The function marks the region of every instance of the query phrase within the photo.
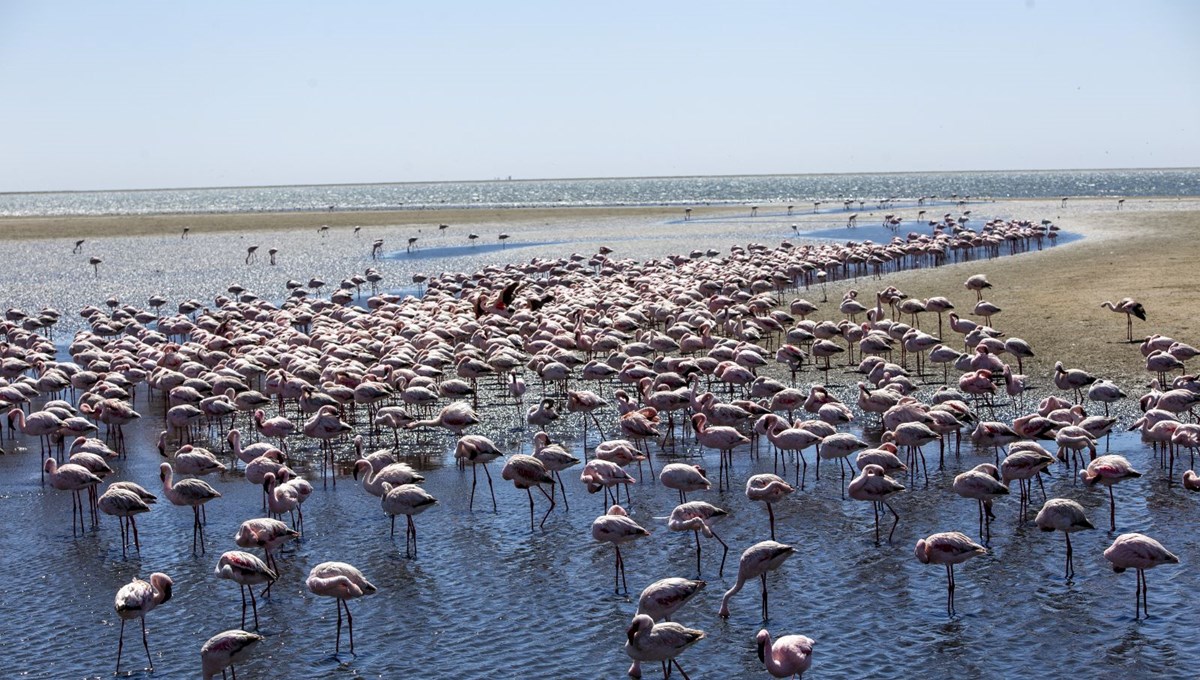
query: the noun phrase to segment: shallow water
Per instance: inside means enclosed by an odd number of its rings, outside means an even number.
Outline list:
[[[467,509],[471,475],[448,465],[454,438],[429,432],[418,441],[409,433],[402,449],[430,457],[424,486],[441,502],[418,518],[419,557],[406,560],[402,536],[393,540],[376,498],[365,493],[342,468],[336,486],[322,487],[319,469],[305,474],[318,488],[305,507],[306,538],[281,554],[281,579],[258,608],[265,641],[243,669],[244,677],[316,677],[331,673],[370,677],[474,675],[622,678],[627,666],[623,635],[641,588],[660,577],[696,575],[693,537],[667,531],[664,519],[678,499],[645,471],[632,491],[631,515],[655,534],[624,549],[630,596],[613,594],[613,550],[591,541],[590,523],[603,509],[602,495],[588,496],[577,480],[579,467],[564,474],[571,509],[555,508],[543,529],[530,530],[527,498],[492,469],[499,512],[492,514],[482,473],[473,513]],[[1183,564],[1149,571],[1151,618],[1137,622],[1130,614],[1134,576],[1114,574],[1100,555],[1114,536],[1103,529],[1075,535],[1075,582],[1063,582],[1064,540],[1016,521],[1016,497],[997,501],[990,553],[957,568],[957,617],[946,616],[943,568],[921,565],[911,556],[915,540],[935,531],[961,530],[978,539],[976,506],[948,490],[954,474],[993,457],[965,445],[960,461],[951,453],[939,471],[936,445],[927,446],[931,481],[900,479],[911,488],[892,501],[901,518],[892,544],[875,545],[870,505],[840,498],[837,468],[826,461],[819,483],[810,462],[806,487],[777,507],[777,539],[797,547],[797,554],[769,579],[772,632],[805,634],[817,640],[813,677],[996,677],[1039,666],[1100,677],[1188,676],[1198,617],[1193,607],[1178,607],[1200,550],[1187,528],[1200,518],[1194,499],[1167,479],[1136,436],[1114,435],[1107,448],[1126,456],[1147,476],[1116,486],[1118,532],[1139,531],[1155,537],[1180,556]],[[75,539],[66,525],[70,496],[38,485],[37,458],[22,442],[4,441],[8,455],[0,457],[1,550],[11,568],[33,583],[0,594],[10,652],[8,666],[41,678],[110,675],[119,622],[112,611],[112,596],[131,576],[162,570],[175,579],[174,597],[147,619],[158,678],[193,674],[199,646],[210,634],[239,625],[239,591],[211,571],[243,519],[259,515],[260,490],[233,473],[207,478],[224,496],[208,505],[207,555],[191,555],[191,513],[164,501],[139,520],[143,551],[121,558],[118,527],[112,517]],[[769,452],[755,460],[744,448],[734,452],[734,490],[691,495],[731,511],[715,528],[731,547],[723,579],[717,576],[720,546],[704,539],[703,574],[709,588],[674,617],[710,635],[680,658],[692,677],[763,677],[752,646],[760,622],[757,584],[751,583],[733,601],[728,622],[715,616],[722,592],[733,583],[740,550],[769,537],[765,509],[746,500],[741,488],[749,474],[773,470]],[[333,559],[354,562],[381,591],[353,603],[357,656],[332,657],[333,603],[309,595],[302,582],[313,564]],[[131,451],[117,475],[157,490],[156,426],[149,417],[128,432]],[[1107,497],[1101,489],[1084,489],[1060,465],[1046,481],[1048,495],[1078,499],[1098,526],[1107,526]],[[515,428],[517,410],[512,405],[490,409],[487,430],[506,451],[519,451],[533,432]],[[715,454],[685,443],[655,454],[656,469],[670,460],[696,460],[715,470]],[[145,665],[134,627],[123,656],[126,670]],[[557,422],[549,431],[580,449],[578,422]],[[73,641],[47,656],[41,640]],[[137,405],[146,414],[159,409],[141,396]],[[538,518],[546,508],[545,498],[534,494]]]
[[[632,490],[631,514],[655,535],[624,549],[630,596],[613,594],[613,551],[591,540],[590,523],[603,509],[602,497],[585,494],[577,467],[564,473],[571,509],[556,508],[542,529],[530,531],[527,497],[492,470],[499,512],[492,514],[482,478],[472,513],[467,508],[472,476],[449,465],[454,438],[431,433],[403,437],[403,451],[425,454],[425,486],[441,503],[417,518],[420,555],[415,561],[404,558],[403,531],[393,540],[378,501],[353,482],[344,463],[336,487],[322,488],[319,470],[305,469],[317,489],[305,507],[306,537],[281,555],[282,573],[270,599],[260,603],[260,631],[266,636],[240,677],[353,677],[448,676],[621,678],[628,667],[623,637],[641,587],[662,577],[695,575],[694,539],[667,531],[664,520],[678,499],[645,470]],[[916,540],[936,531],[960,530],[977,539],[976,506],[948,490],[954,474],[992,457],[969,449],[937,471],[935,447],[925,447],[934,471],[892,502],[902,518],[891,544],[875,545],[870,505],[840,498],[838,473],[827,462],[817,483],[810,463],[807,488],[776,507],[779,540],[796,545],[798,553],[769,579],[772,633],[802,633],[817,640],[812,677],[993,677],[1021,675],[1041,665],[1060,675],[1189,677],[1197,649],[1195,608],[1178,606],[1194,586],[1196,499],[1168,481],[1145,444],[1125,433],[1106,443],[1147,475],[1116,486],[1118,532],[1144,531],[1181,556],[1182,564],[1149,571],[1151,618],[1137,621],[1130,614],[1134,574],[1115,575],[1100,555],[1114,537],[1103,529],[1075,535],[1076,580],[1063,583],[1063,538],[1015,522],[1016,498],[997,501],[990,553],[957,568],[957,617],[946,616],[944,569],[918,564],[911,551]],[[5,667],[38,678],[111,676],[117,633],[112,597],[132,576],[163,570],[175,578],[175,597],[147,618],[158,677],[194,677],[203,640],[240,622],[236,585],[213,576],[213,567],[242,520],[260,515],[260,491],[233,472],[209,480],[224,496],[208,506],[207,555],[191,555],[191,513],[164,500],[139,520],[143,551],[122,559],[116,520],[102,516],[100,527],[74,539],[68,526],[70,495],[39,487],[37,443],[5,433],[0,461],[0,552],[11,576],[25,583],[0,591],[0,631],[8,641]],[[39,242],[8,258],[0,276],[11,305],[32,308],[49,301],[69,314],[112,295],[139,305],[152,293],[208,300],[236,281],[269,300],[285,296],[284,280],[322,276],[332,284],[349,273],[377,265],[389,287],[407,286],[412,274],[460,270],[614,246],[618,256],[645,258],[698,248],[728,249],[733,242],[795,240],[790,217],[731,219],[704,224],[652,224],[623,218],[541,226],[490,225],[481,235],[510,231],[515,241],[551,242],[478,255],[462,252],[465,230],[429,242],[428,249],[458,249],[452,255],[410,264],[403,257],[374,261],[368,257],[372,237],[400,245],[412,230],[364,229],[364,234],[261,233],[249,235],[102,239],[106,259],[97,279],[67,241]],[[721,595],[733,582],[741,550],[769,536],[765,509],[746,500],[741,487],[750,474],[773,470],[769,453],[756,460],[743,448],[734,453],[734,490],[693,495],[731,511],[715,528],[731,547],[724,576],[718,578],[719,544],[704,540],[703,574],[709,589],[674,618],[709,635],[679,659],[692,678],[765,677],[752,643],[760,624],[756,583],[735,596],[729,621],[716,617]],[[353,603],[357,656],[332,657],[335,607],[308,594],[302,582],[312,566],[326,560],[346,560],[361,568],[381,592]],[[117,462],[118,476],[156,490],[161,403],[141,389],[135,406],[147,416],[128,429],[129,458]],[[528,451],[532,431],[522,428],[517,407],[490,395],[483,428],[506,452]],[[1079,486],[1061,465],[1045,482],[1048,494],[1079,499],[1096,525],[1107,527],[1107,494]],[[655,453],[655,469],[672,460],[701,460],[715,477],[716,454],[689,443]],[[249,244],[281,246],[280,265],[243,264]],[[553,423],[549,432],[581,453],[579,421]],[[123,668],[145,665],[135,626],[127,634]],[[850,404],[857,375],[834,372],[835,392]],[[803,386],[822,377],[811,371],[801,374]],[[338,454],[349,459],[353,448],[342,442]],[[73,324],[64,317],[60,340]],[[536,495],[538,517],[547,505]]]

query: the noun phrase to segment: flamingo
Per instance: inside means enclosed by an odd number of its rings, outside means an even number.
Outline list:
[[[110,486],[99,498],[97,502],[98,509],[108,515],[117,516],[120,524],[122,543],[122,557],[127,556],[127,547],[129,540],[129,534],[132,533],[136,549],[140,554],[140,544],[137,533],[135,515],[150,511],[150,505],[136,493],[128,489]]]
[[[201,512],[203,505],[212,500],[222,495],[204,481],[193,478],[180,480],[176,485],[172,483],[172,469],[169,463],[160,463],[160,477],[164,494],[173,505],[182,506],[192,506],[194,515],[192,552],[195,553],[198,535],[201,554],[205,553],[204,548],[203,524],[201,520]]]
[[[1147,319],[1144,307],[1134,299],[1129,297],[1125,297],[1115,304],[1110,301],[1104,301],[1099,307],[1105,308],[1115,313],[1120,313],[1125,315],[1127,319],[1127,341],[1131,343],[1134,342],[1133,335],[1133,317],[1135,316],[1144,322]]]
[[[945,564],[948,582],[947,601],[947,614],[953,616],[954,612],[954,593],[955,587],[954,566],[978,555],[986,554],[987,549],[971,541],[966,535],[959,532],[945,532],[933,534],[917,542],[915,550],[917,559],[923,564]]]
[[[1136,569],[1138,582],[1135,588],[1136,603],[1135,608],[1135,618],[1139,618],[1142,612],[1148,616],[1147,585],[1144,570],[1164,564],[1179,564],[1179,558],[1154,539],[1139,533],[1126,533],[1117,537],[1111,546],[1104,551],[1104,556],[1113,566],[1114,572],[1119,574],[1130,568]]]
[[[658,477],[664,487],[678,490],[680,503],[687,502],[687,492],[706,491],[711,489],[711,482],[706,478],[704,469],[700,466],[680,463],[669,463],[662,468]]]
[[[1073,553],[1070,538],[1070,533],[1086,530],[1095,529],[1094,525],[1088,520],[1081,505],[1073,500],[1062,498],[1054,498],[1046,501],[1035,520],[1036,525],[1044,532],[1063,531],[1067,548],[1065,577],[1068,581],[1074,576],[1073,559]]]
[[[123,634],[125,621],[136,618],[141,622],[143,642],[149,665],[149,670],[153,671],[153,663],[148,647],[148,641],[145,625],[145,616],[156,607],[170,600],[172,595],[173,580],[166,574],[161,572],[154,572],[147,581],[134,577],[131,582],[120,588],[115,597],[114,606],[121,623],[116,666],[116,673],[119,673],[121,655],[123,647]]]
[[[614,592],[620,593],[618,586],[618,577],[627,594],[628,589],[625,579],[624,565],[620,549],[621,545],[651,534],[631,518],[621,505],[612,505],[607,512],[596,519],[592,525],[592,535],[595,540],[603,543],[607,542],[614,545],[616,555],[614,579]]]
[[[787,635],[779,638],[773,642],[768,629],[761,629],[756,637],[756,642],[758,657],[772,676],[778,678],[802,678],[804,672],[810,668],[812,660],[812,653],[815,641],[803,635]]]
[[[643,614],[634,615],[631,625],[627,631],[626,653],[633,661],[628,673],[633,678],[641,678],[640,663],[644,661],[659,661],[662,665],[664,677],[669,675],[669,665],[673,664],[685,680],[689,680],[687,675],[675,658],[686,649],[705,637],[704,631],[684,627],[678,624],[669,622],[656,624],[650,616]]]
[[[353,475],[356,480],[362,473],[362,488],[370,494],[379,497],[385,494],[384,483],[398,486],[423,482],[425,478],[406,463],[400,462],[395,462],[385,465],[377,471],[374,469],[372,461],[366,458],[361,458],[355,461]]]
[[[352,619],[347,600],[375,593],[378,589],[367,580],[360,570],[344,562],[329,561],[318,564],[311,570],[306,580],[306,588],[315,595],[335,598],[338,609],[337,632],[335,640],[335,656],[340,650],[340,634],[342,623],[342,609],[345,609],[349,632],[350,652],[354,652]]]
[[[580,479],[585,484],[589,493],[596,493],[602,489],[606,489],[605,500],[606,504],[610,498],[614,504],[619,500],[619,485],[625,485],[627,502],[629,497],[628,485],[636,483],[636,479],[617,464],[599,458],[595,458],[585,463]],[[617,486],[617,490],[614,494],[610,490]]]
[[[249,553],[242,551],[227,551],[221,555],[215,569],[215,574],[222,579],[232,580],[239,584],[242,597],[242,605],[241,626],[245,628],[246,600],[246,590],[249,590],[251,604],[252,604],[255,627],[258,628],[257,608],[252,586],[258,584],[267,584],[268,589],[277,578],[276,572],[270,569],[264,561]]]
[[[544,466],[554,477],[568,512],[569,507],[561,477],[560,472],[579,463],[579,459],[570,453],[560,445],[551,442],[548,434],[539,431],[534,437],[533,442],[534,451],[533,456],[540,461]]]
[[[780,501],[788,495],[793,493],[795,489],[779,476],[768,473],[763,473],[752,476],[747,480],[745,494],[750,501],[757,502],[764,502],[768,510],[771,536],[771,540],[775,540],[775,519],[773,511],[773,504]]]
[[[483,465],[487,479],[493,503],[493,511],[498,512],[492,482],[486,463],[496,459],[503,455],[493,442],[488,438],[481,435],[462,435],[456,444],[455,457],[460,465],[470,464],[472,469],[472,483],[469,510],[473,510],[473,499],[477,480],[476,465]]]
[[[273,555],[286,543],[299,538],[300,534],[282,522],[272,518],[254,518],[243,522],[234,538],[236,545],[243,548],[259,547],[263,549],[268,567],[278,573],[278,568]]]
[[[768,572],[778,569],[796,551],[792,546],[768,540],[756,544],[746,549],[740,558],[738,574],[735,584],[724,594],[718,614],[721,618],[728,618],[730,613],[728,604],[731,598],[739,592],[748,580],[758,577],[761,583],[761,608],[762,620],[768,620],[768,597],[766,576]]]
[[[530,488],[537,487],[551,503],[539,526],[544,527],[544,523],[555,506],[554,493],[547,494],[541,485],[548,484],[553,488],[555,480],[546,467],[540,460],[532,456],[521,454],[516,454],[509,457],[502,469],[502,478],[513,482],[516,488],[526,490],[529,499],[531,528],[533,531],[534,517],[534,502]]]
[[[708,426],[708,417],[701,412],[691,417],[697,440],[703,447],[717,449],[719,453],[718,490],[721,490],[724,482],[729,482],[729,469],[732,465],[732,450],[738,446],[748,444],[750,440],[735,429],[727,426]]]
[[[85,489],[91,489],[102,483],[101,478],[79,465],[71,463],[58,466],[54,458],[47,458],[43,466],[44,473],[49,476],[52,487],[59,490],[72,492],[73,524],[73,535],[75,535],[75,521],[77,517],[80,531],[85,531],[83,515],[83,503],[79,492]],[[95,521],[95,510],[89,506],[92,512],[93,524]]]
[[[13,408],[8,412],[8,416],[10,430],[14,429],[14,424],[24,435],[40,437],[42,446],[41,454],[46,455],[51,451],[50,436],[59,432],[62,426],[62,420],[54,414],[47,411],[38,411],[33,413],[27,418],[24,412],[19,408]],[[41,484],[45,483],[45,469],[42,470]]]
[[[692,501],[680,504],[672,512],[668,519],[668,528],[672,531],[690,531],[694,533],[697,551],[697,579],[701,574],[701,556],[700,533],[704,533],[706,537],[711,537],[717,540],[723,547],[723,554],[718,576],[723,577],[723,569],[728,551],[728,546],[712,529],[712,524],[717,520],[727,515],[727,511],[703,501]]]
[[[980,534],[985,536],[985,542],[990,539],[990,522],[995,517],[992,511],[992,503],[994,499],[1010,493],[1008,487],[1000,481],[1001,475],[997,467],[989,463],[984,463],[955,477],[952,486],[953,491],[964,498],[978,500]]]
[[[1135,470],[1126,458],[1118,455],[1105,455],[1095,458],[1085,469],[1080,471],[1080,477],[1086,486],[1093,486],[1098,483],[1108,487],[1110,499],[1110,530],[1115,531],[1115,501],[1113,495],[1113,486],[1123,480],[1139,477],[1143,474]]]
[[[417,549],[416,531],[413,517],[425,511],[437,503],[436,499],[421,487],[415,484],[405,484],[394,486],[387,482],[383,482],[384,493],[381,498],[381,506],[385,514],[391,515],[391,535],[394,536],[395,517],[399,514],[405,515],[407,520],[406,541],[406,557],[415,558]]]
[[[321,440],[323,477],[328,469],[333,469],[333,485],[336,487],[336,470],[334,466],[336,462],[331,440],[353,431],[352,427],[340,419],[334,406],[323,406],[303,424],[302,431],[305,436]]]
[[[992,284],[987,281],[986,275],[982,274],[971,275],[963,284],[969,290],[974,290],[977,294],[977,301],[982,301],[982,291],[992,287]]]
[[[876,545],[879,541],[879,513],[881,505],[886,507],[891,511],[895,519],[889,535],[889,544],[900,517],[886,499],[895,494],[905,490],[905,487],[887,476],[882,466],[874,464],[868,464],[861,471],[849,484],[848,493],[851,499],[872,502],[875,510],[875,535]]]
[[[212,680],[217,672],[221,672],[224,679],[225,674],[224,669],[228,667],[233,671],[234,664],[243,662],[248,656],[253,646],[265,639],[261,635],[237,629],[231,629],[218,634],[208,639],[201,648],[202,673],[204,680]]]
[[[478,417],[470,405],[465,402],[453,402],[442,409],[437,417],[432,419],[416,421],[408,424],[408,430],[420,427],[441,427],[461,436],[465,429],[480,422]]]
[[[671,616],[704,589],[707,585],[705,581],[673,577],[658,580],[645,588],[639,596],[637,614],[644,614],[649,616],[655,621],[669,621]]]

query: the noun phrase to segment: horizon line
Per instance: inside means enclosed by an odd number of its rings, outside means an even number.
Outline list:
[[[913,175],[959,173],[1071,172],[1103,172],[1173,170],[1200,170],[1200,166],[1155,166],[1149,167],[1067,168],[1026,168],[995,170],[961,169],[941,170],[768,173],[655,175],[550,177],[474,179],[312,183],[154,187],[115,189],[109,188],[73,189],[55,189],[24,191],[0,191],[0,196],[51,194],[154,192],[161,191],[193,191],[239,189],[269,189],[286,188],[412,185],[447,184],[483,184],[515,182],[626,180],[677,179],[708,179],[722,177],[801,177],[824,176],[887,175]]]

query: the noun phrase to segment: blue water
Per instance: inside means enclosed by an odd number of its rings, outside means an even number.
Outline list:
[[[1150,197],[1200,195],[1200,168],[1180,169],[1084,170],[740,176],[580,179],[219,188],[0,194],[0,216],[93,215],[354,210],[419,210],[433,208],[482,208],[579,206],[673,206],[758,204],[766,211],[778,211],[792,204],[798,213],[809,211],[818,200],[824,209],[841,208],[851,199],[853,209],[875,207],[881,200],[935,197],[942,200],[1106,196]]]

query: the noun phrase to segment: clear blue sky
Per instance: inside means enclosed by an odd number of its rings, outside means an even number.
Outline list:
[[[1057,0],[906,2],[509,1],[453,2],[206,0],[202,2],[0,0],[0,191],[555,177],[1039,168],[1165,167],[1200,166],[1200,2]]]

